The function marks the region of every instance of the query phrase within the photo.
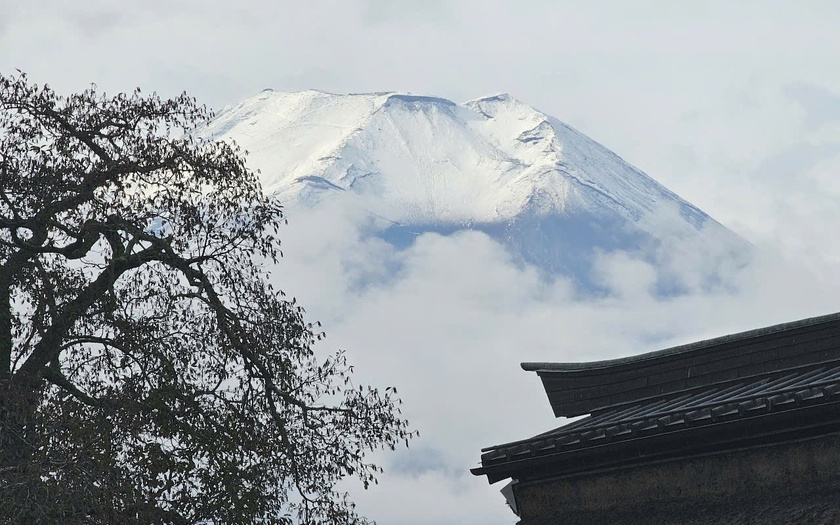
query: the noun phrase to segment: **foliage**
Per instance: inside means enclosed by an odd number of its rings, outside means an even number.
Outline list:
[[[367,488],[381,469],[364,458],[369,450],[394,447],[412,436],[400,414],[395,390],[353,386],[350,367],[341,353],[325,358],[316,356],[312,345],[324,335],[305,321],[302,309],[268,284],[262,262],[275,263],[280,255],[277,229],[284,221],[280,204],[264,194],[236,146],[200,140],[194,130],[212,115],[186,94],[169,101],[136,92],[109,97],[92,88],[64,98],[20,75],[0,78],[0,499],[0,523],[139,524],[341,523],[363,521],[335,484],[347,476],[358,477]]]

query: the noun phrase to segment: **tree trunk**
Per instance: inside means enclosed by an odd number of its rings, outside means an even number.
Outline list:
[[[41,388],[30,385],[22,385],[12,380],[1,380],[0,385],[0,470],[2,474],[0,480],[7,479],[7,472],[17,471],[24,467],[38,446],[36,438],[37,433],[34,428]]]

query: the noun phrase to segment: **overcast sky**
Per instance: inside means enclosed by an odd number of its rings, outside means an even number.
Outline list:
[[[289,229],[286,249],[289,259],[277,276],[326,324],[329,344],[349,349],[361,378],[398,385],[410,417],[422,434],[410,453],[382,456],[388,470],[379,488],[359,496],[363,510],[382,523],[514,523],[495,487],[467,474],[483,446],[530,436],[555,425],[537,378],[518,369],[518,361],[602,358],[656,349],[660,346],[840,310],[840,242],[840,10],[836,1],[517,1],[427,0],[255,1],[0,1],[0,71],[7,75],[17,68],[65,93],[95,84],[110,93],[140,88],[170,96],[185,90],[219,111],[267,87],[288,91],[311,88],[334,92],[403,91],[446,97],[459,102],[504,91],[586,133],[755,244],[761,255],[753,265],[729,276],[738,285],[726,290],[702,290],[678,299],[653,298],[643,284],[653,270],[627,253],[605,255],[597,266],[614,293],[598,300],[577,297],[571,284],[561,279],[546,286],[532,269],[516,267],[502,248],[481,234],[468,233],[446,238],[429,234],[403,253],[358,235],[351,220],[322,212]],[[360,291],[350,283],[375,280],[396,260],[403,273]]]

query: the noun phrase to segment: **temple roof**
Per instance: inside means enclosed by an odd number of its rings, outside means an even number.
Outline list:
[[[557,416],[590,415],[533,438],[483,449],[482,466],[471,471],[477,475],[487,475],[490,483],[509,477],[520,479],[559,475],[790,440],[840,430],[840,313],[712,339],[628,358],[588,363],[523,363],[523,369],[538,372]]]

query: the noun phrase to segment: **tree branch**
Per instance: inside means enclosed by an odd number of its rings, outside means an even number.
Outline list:
[[[139,267],[153,259],[159,254],[158,250],[150,248],[139,253],[113,259],[101,274],[78,294],[76,298],[63,305],[60,312],[54,316],[54,322],[46,331],[41,339],[35,346],[32,352],[16,373],[13,379],[25,382],[37,381],[38,375],[48,363],[59,355],[62,347],[62,342],[67,336],[71,327],[88,308],[109,289],[123,273]]]
[[[61,371],[51,366],[47,366],[43,368],[42,374],[43,378],[52,384],[57,386],[77,399],[86,405],[100,408],[106,405],[104,400],[95,398],[82,391],[61,373]]]

